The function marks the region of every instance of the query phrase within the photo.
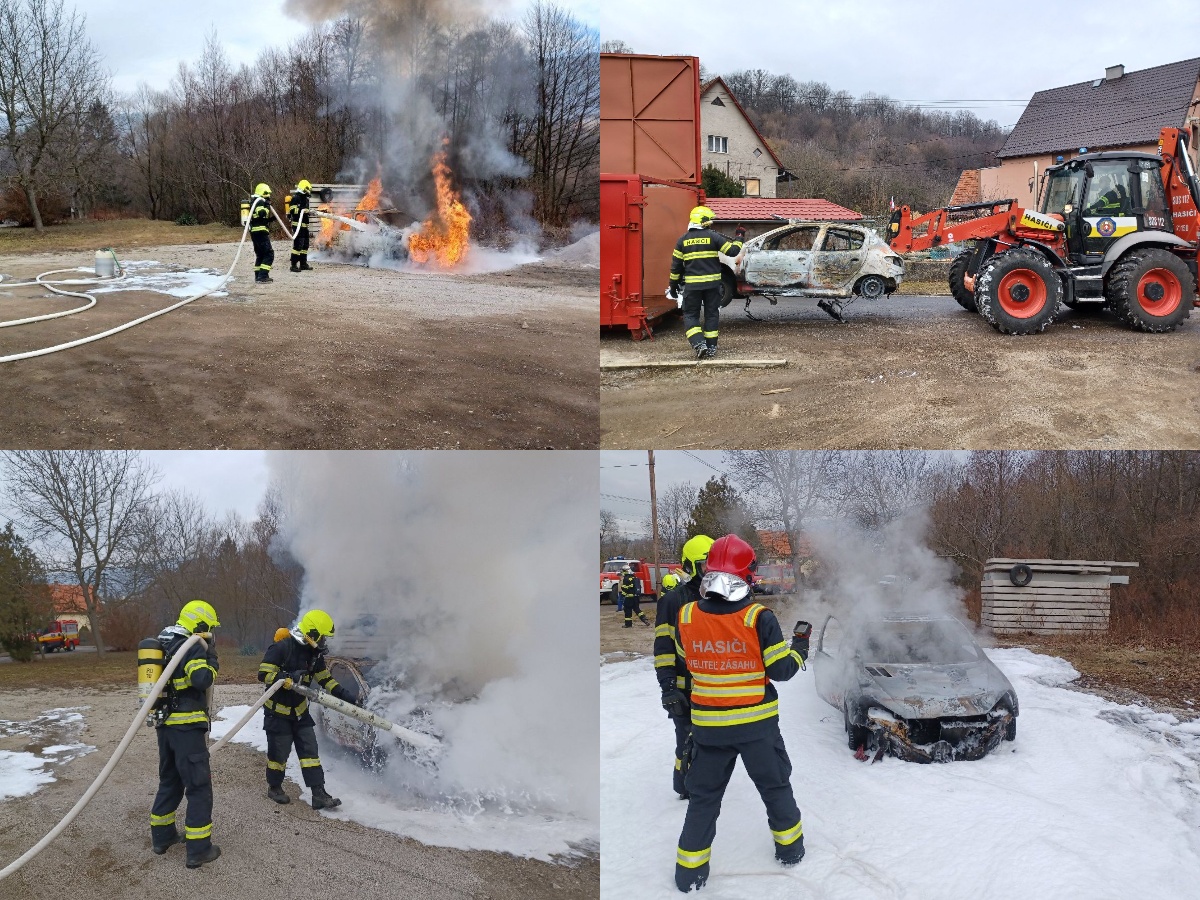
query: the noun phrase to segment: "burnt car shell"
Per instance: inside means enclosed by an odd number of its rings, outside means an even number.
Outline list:
[[[861,748],[915,762],[941,762],[978,759],[995,749],[1004,739],[1015,739],[1015,722],[1019,711],[1016,694],[1007,678],[985,654],[963,624],[951,616],[894,616],[856,621],[843,629],[837,619],[830,616],[820,629],[813,657],[815,683],[820,696],[842,712],[851,749]],[[841,632],[835,639],[834,626]]]
[[[859,294],[873,298],[894,292],[904,278],[903,260],[870,228],[833,222],[792,221],[787,224],[745,242],[743,252],[737,260],[722,256],[721,261],[736,283],[736,297],[759,295],[844,299]],[[869,279],[873,280],[877,294],[863,288]]]

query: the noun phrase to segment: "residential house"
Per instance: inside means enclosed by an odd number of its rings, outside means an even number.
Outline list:
[[[54,583],[48,585],[52,599],[55,616],[61,619],[72,619],[78,622],[81,631],[85,628],[90,628],[90,619],[88,615],[83,592],[79,585]]]
[[[1035,93],[998,154],[1000,165],[962,172],[950,205],[1012,198],[1023,206],[1036,206],[1042,174],[1047,167],[1080,154],[1115,149],[1156,153],[1160,129],[1169,125],[1187,130],[1194,162],[1198,159],[1196,149],[1200,141],[1200,57],[1127,73],[1122,65],[1107,67],[1103,77]]]
[[[722,79],[717,77],[701,85],[701,153],[703,166],[713,165],[730,177],[742,183],[745,197],[776,198],[776,183],[789,177],[783,164]]]

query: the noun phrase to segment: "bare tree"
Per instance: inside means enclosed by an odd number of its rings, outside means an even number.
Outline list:
[[[89,120],[89,110],[108,93],[109,78],[101,66],[100,57],[85,35],[85,18],[73,10],[66,11],[62,0],[0,0],[0,103],[4,143],[14,170],[8,179],[18,185],[24,193],[35,228],[44,230],[38,199],[50,179],[61,173],[64,163],[71,165],[71,149],[79,151],[79,127]]]
[[[926,451],[858,451],[847,456],[846,485],[847,513],[863,528],[877,531],[909,512],[930,505],[933,480],[937,470],[935,458]]]
[[[688,539],[687,525],[696,502],[697,488],[689,482],[671,484],[662,494],[658,503],[659,528],[663,561],[678,559],[684,542]]]
[[[13,508],[31,536],[45,545],[52,560],[50,570],[71,573],[82,591],[98,653],[103,653],[101,599],[111,571],[138,562],[144,548],[146,516],[159,473],[134,451],[5,451],[8,497]]]
[[[842,502],[845,454],[837,451],[793,451],[730,451],[725,454],[725,461],[735,479],[760,515],[760,520],[776,525],[788,535],[797,584],[802,578],[801,536],[806,522],[817,513],[831,514],[837,512]]]

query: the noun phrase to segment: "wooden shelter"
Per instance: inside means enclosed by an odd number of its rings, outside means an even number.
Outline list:
[[[981,624],[999,634],[1031,632],[1037,634],[1071,633],[1107,630],[1109,626],[1111,584],[1128,584],[1129,576],[1113,574],[1116,568],[1138,567],[1138,562],[993,558],[986,561],[981,584],[982,608]]]

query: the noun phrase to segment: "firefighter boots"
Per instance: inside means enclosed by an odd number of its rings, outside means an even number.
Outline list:
[[[190,869],[198,868],[207,863],[214,861],[220,856],[221,852],[219,846],[211,844],[207,849],[198,853],[194,856],[189,856],[186,865]]]
[[[295,273],[302,271],[297,260],[292,260],[289,271]]]
[[[324,786],[314,786],[312,789],[312,809],[318,810],[335,808],[341,804],[340,799],[332,797],[325,789]]]
[[[157,855],[164,855],[170,847],[176,844],[184,841],[183,835],[176,830],[165,844],[156,844],[152,846],[152,851]]]
[[[306,258],[301,260],[299,268],[300,268],[300,271],[313,271],[314,269],[309,264]]]
[[[290,803],[290,799],[281,786],[270,786],[267,793],[267,798],[279,804],[286,804]]]

